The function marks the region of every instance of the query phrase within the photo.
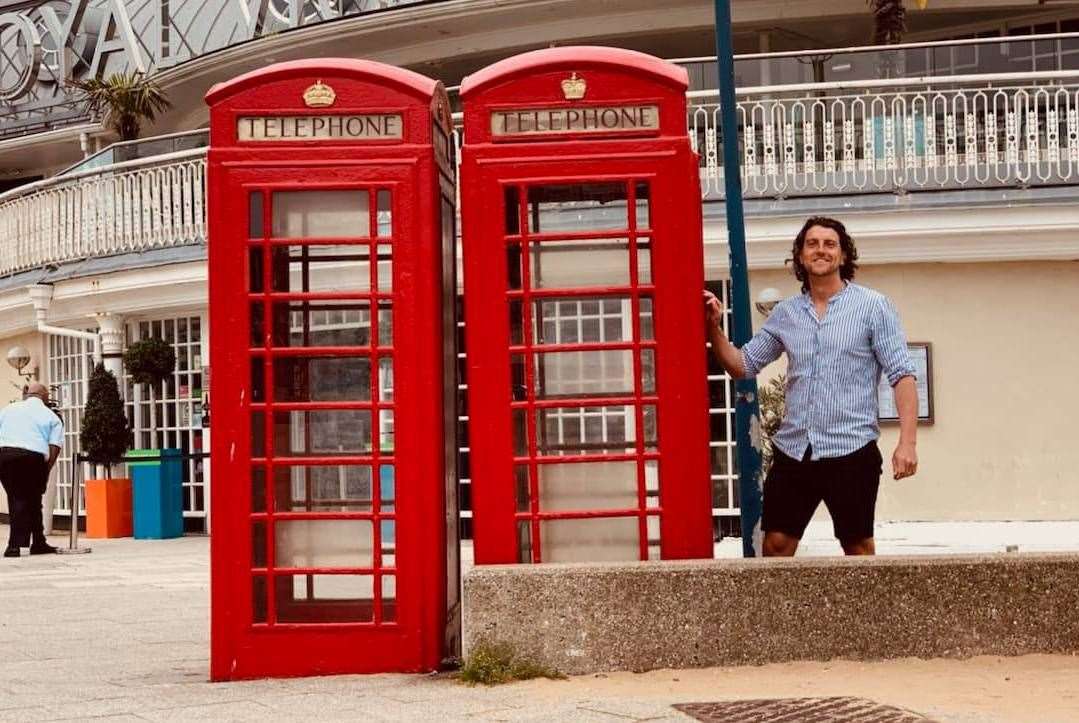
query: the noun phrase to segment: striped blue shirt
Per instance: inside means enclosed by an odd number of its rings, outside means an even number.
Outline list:
[[[786,407],[782,424],[772,441],[782,452],[795,459],[802,459],[808,446],[812,445],[812,459],[836,457],[854,452],[879,437],[877,387],[882,370],[893,387],[902,377],[916,374],[897,313],[886,296],[865,287],[850,283],[829,299],[824,321],[819,321],[809,294],[790,297],[777,305],[762,328],[741,350],[747,378],[755,376],[785,351],[788,358],[785,393]]]

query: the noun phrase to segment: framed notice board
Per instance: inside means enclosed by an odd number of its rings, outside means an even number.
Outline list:
[[[916,384],[918,400],[918,413],[917,418],[919,423],[932,424],[934,420],[932,376],[932,359],[931,342],[909,342],[908,347],[916,372]],[[898,423],[899,417],[895,404],[894,393],[886,376],[882,374],[878,384],[878,420],[885,423],[891,422]]]

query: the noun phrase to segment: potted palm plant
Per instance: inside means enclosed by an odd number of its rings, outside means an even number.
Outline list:
[[[120,462],[130,444],[130,431],[115,376],[98,363],[91,374],[79,439],[83,452],[96,470],[104,466],[104,478],[90,479],[85,482],[87,536],[101,538],[130,536],[132,532],[132,488],[130,478],[111,478],[112,466]]]
[[[118,73],[103,79],[93,78],[72,82],[72,86],[84,92],[89,111],[117,133],[122,141],[138,139],[143,122],[153,122],[159,113],[169,109],[171,105],[164,92],[156,82],[137,71],[127,73]]]

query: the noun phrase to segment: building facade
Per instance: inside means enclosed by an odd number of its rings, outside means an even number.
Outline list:
[[[925,370],[918,476],[882,486],[879,517],[891,520],[1075,519],[1079,514],[1079,455],[1069,443],[1070,410],[1079,406],[1079,389],[1066,374],[1079,339],[1072,316],[1079,299],[1079,4],[1008,0],[958,0],[909,10],[907,44],[886,49],[865,47],[872,21],[863,0],[783,2],[740,0],[733,6],[742,159],[751,288],[797,293],[797,283],[785,265],[795,233],[808,215],[830,214],[844,219],[860,247],[859,280],[893,298]],[[0,368],[10,400],[29,374],[53,385],[68,440],[48,501],[56,515],[69,514],[71,485],[87,473],[72,462],[94,343],[64,331],[96,333],[107,356],[136,340],[157,336],[173,346],[178,362],[171,379],[153,393],[125,377],[123,386],[138,448],[175,447],[190,453],[183,481],[188,529],[207,530],[211,465],[199,457],[213,432],[206,259],[206,92],[213,84],[272,62],[303,57],[362,57],[410,68],[456,86],[464,76],[502,57],[553,44],[613,44],[669,58],[686,67],[692,80],[687,128],[700,160],[707,280],[726,295],[727,257],[718,101],[713,64],[712,3],[701,0],[594,2],[559,0],[310,0],[216,1],[213,13],[196,3],[138,4],[75,0],[20,4],[0,17],[0,183],[0,345],[28,349],[32,362],[21,370]],[[65,81],[134,70],[153,75],[174,105],[134,142],[120,143],[83,105]],[[735,530],[738,506],[730,380],[714,368],[711,381],[713,512],[718,530]],[[560,310],[552,323],[582,338],[626,322],[626,308],[580,308]],[[459,470],[465,534],[469,532],[468,414],[462,363]],[[882,450],[889,456],[898,428],[884,420]],[[351,321],[326,316],[325,328]]]

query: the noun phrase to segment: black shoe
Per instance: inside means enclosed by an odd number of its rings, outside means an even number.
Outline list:
[[[58,548],[44,543],[37,545],[31,545],[29,552],[30,555],[52,554],[58,553]]]
[[[21,555],[20,549],[17,547],[7,547],[2,555],[7,558],[11,558],[20,557]]]

